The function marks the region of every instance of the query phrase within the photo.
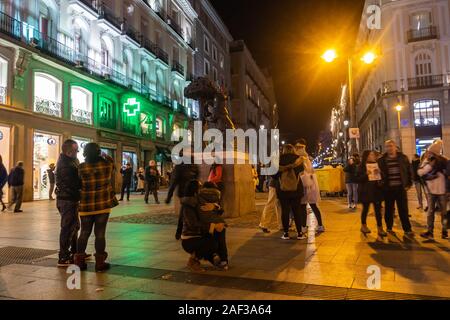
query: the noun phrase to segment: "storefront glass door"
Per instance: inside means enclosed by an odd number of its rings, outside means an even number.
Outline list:
[[[86,138],[74,137],[71,138],[75,141],[76,141],[79,147],[79,152],[77,156],[78,160],[79,160],[80,164],[85,162],[84,153],[84,148],[87,144],[91,142],[91,140]]]
[[[3,164],[7,170],[8,174],[12,166],[12,164],[10,160],[10,155],[11,131],[10,127],[2,126],[0,126],[0,155],[2,158]],[[4,194],[3,197],[4,202],[8,202],[8,188],[6,185],[3,189]]]
[[[33,162],[33,182],[34,200],[42,200],[49,199],[49,183],[47,174],[47,170],[52,163],[56,163],[60,153],[60,136],[52,134],[35,131],[34,135]]]
[[[122,157],[122,164],[123,168],[128,163],[130,163],[132,165],[133,171],[133,176],[138,170],[138,159],[136,153],[132,152],[123,152]],[[134,191],[135,187],[135,183],[134,178],[132,184],[132,188]]]

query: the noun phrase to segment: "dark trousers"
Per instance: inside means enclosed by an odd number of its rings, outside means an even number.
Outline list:
[[[289,233],[290,215],[291,211],[292,211],[298,234],[302,232],[302,227],[306,227],[306,205],[302,205],[299,196],[294,198],[284,198],[280,199],[281,206],[282,212],[282,219],[283,229],[285,233]]]
[[[217,243],[211,235],[206,236],[184,240],[182,242],[182,246],[185,251],[190,254],[195,254],[195,257],[200,260],[206,260],[214,264],[214,257],[217,253]]]
[[[71,254],[77,253],[77,242],[78,232],[80,228],[80,223],[78,213],[79,204],[78,202],[62,200],[57,200],[57,208],[61,216],[60,244],[59,258],[62,260],[66,260],[70,258]]]
[[[49,192],[49,199],[53,199],[53,195],[55,187],[55,183],[50,183]]]
[[[382,223],[381,202],[374,202],[373,204],[375,212],[375,214],[377,225],[378,227],[382,227]],[[363,203],[363,207],[361,215],[361,224],[366,225],[367,223],[367,217],[370,207],[371,203]]]
[[[178,224],[177,225],[176,238],[179,239],[181,237],[183,229],[183,214],[182,205],[179,212]]]
[[[130,198],[131,187],[131,183],[124,183],[122,184],[121,193],[121,200],[125,199],[124,198],[125,190],[127,194],[127,200],[131,199]]]
[[[9,204],[8,208],[11,208],[14,204],[15,206],[15,207],[14,211],[18,211],[21,210],[21,207],[23,199],[23,186],[12,186],[10,189],[12,193],[12,199],[10,203]]]
[[[148,203],[149,199],[150,192],[154,197],[154,199],[156,203],[159,203],[158,194],[158,190],[155,188],[151,188],[147,182],[145,185],[145,198],[144,198],[146,203]]]
[[[101,214],[81,217],[81,229],[77,244],[77,253],[81,254],[85,252],[88,242],[90,236],[94,227],[95,241],[95,249],[97,254],[104,254],[106,247],[106,230],[107,224],[109,217],[109,213],[105,214]]]
[[[228,253],[226,241],[226,229],[225,229],[221,232],[214,232],[214,238],[217,244],[217,253],[221,259],[221,261],[225,261],[228,262]]]
[[[309,204],[314,214],[318,224],[318,226],[323,226],[323,224],[320,210],[317,205],[318,204]]]
[[[392,230],[394,223],[394,214],[395,204],[397,204],[399,215],[401,221],[402,227],[405,232],[408,232],[412,230],[412,227],[409,218],[409,214],[407,194],[406,190],[401,187],[399,188],[391,188],[386,190],[385,195],[385,206],[386,204],[385,220],[388,230]]]

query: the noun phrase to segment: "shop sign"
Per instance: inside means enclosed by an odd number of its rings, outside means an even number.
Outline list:
[[[107,149],[111,149],[115,150],[117,149],[117,145],[115,144],[103,142],[99,144],[101,148]]]
[[[129,117],[133,117],[137,115],[137,113],[139,113],[141,109],[140,102],[137,101],[136,98],[129,98],[123,107],[123,112]]]
[[[124,152],[131,152],[136,153],[136,149],[135,147],[123,146],[122,149]]]
[[[57,141],[53,138],[49,138],[47,141],[48,145],[51,145],[52,146],[57,144]]]

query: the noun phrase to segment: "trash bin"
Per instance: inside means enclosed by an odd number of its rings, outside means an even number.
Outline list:
[[[334,168],[330,166],[327,166],[322,169],[316,170],[316,174],[318,179],[319,184],[319,188],[322,194],[330,195],[339,196],[343,194],[345,190],[345,179],[343,169],[344,168],[340,167]]]

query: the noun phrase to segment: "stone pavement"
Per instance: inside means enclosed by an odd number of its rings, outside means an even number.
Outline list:
[[[437,238],[435,242],[424,242],[417,236],[411,239],[403,237],[396,220],[397,235],[381,240],[373,234],[365,237],[359,232],[359,212],[348,212],[343,199],[328,199],[321,202],[326,232],[317,237],[311,232],[307,241],[280,241],[280,233],[264,234],[256,228],[257,215],[233,220],[227,234],[231,267],[228,272],[208,271],[204,274],[190,274],[185,266],[188,257],[174,238],[176,216],[171,208],[165,205],[145,205],[140,197],[134,195],[130,203],[125,202],[112,213],[113,219],[121,222],[111,222],[108,227],[107,244],[113,269],[106,274],[95,274],[91,264],[90,271],[82,274],[81,290],[69,290],[66,284],[69,274],[55,267],[58,247],[59,217],[55,208],[55,202],[41,202],[25,203],[24,214],[0,213],[0,299],[259,299],[263,300],[286,299],[415,299],[440,297],[450,298],[450,241]],[[381,270],[381,289],[369,291],[367,287],[367,268],[372,265],[379,266]],[[425,225],[425,213],[411,209],[414,230],[419,233]],[[125,217],[137,214],[145,215],[145,219],[138,221]],[[258,195],[257,204],[260,211],[264,203],[264,196]],[[369,226],[375,230],[374,216],[369,215]],[[91,238],[89,253],[93,250]],[[417,205],[411,201],[411,208]],[[126,223],[132,221],[140,223]]]

